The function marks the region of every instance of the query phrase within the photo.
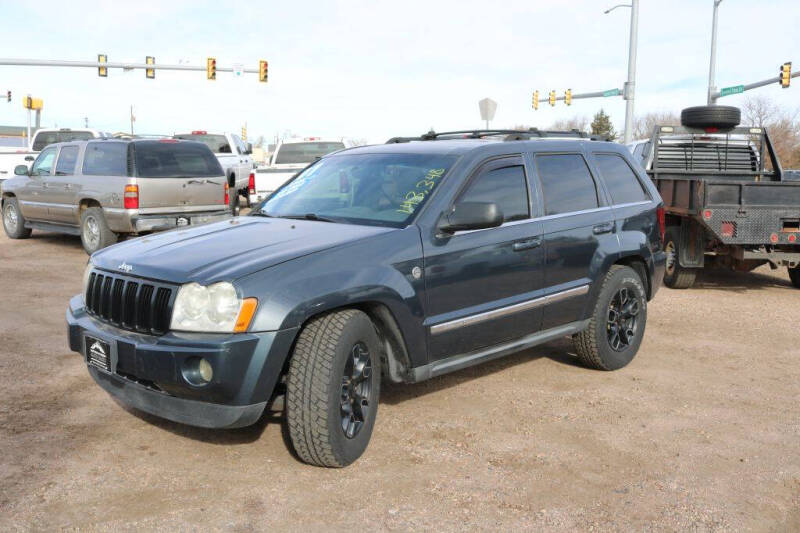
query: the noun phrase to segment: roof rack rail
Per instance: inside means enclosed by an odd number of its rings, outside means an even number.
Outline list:
[[[385,144],[404,143],[414,141],[424,141],[452,139],[477,139],[505,135],[503,141],[529,140],[533,138],[575,138],[599,141],[609,141],[608,137],[603,135],[592,135],[576,129],[566,131],[540,130],[536,128],[531,128],[527,130],[495,129],[483,129],[440,132],[430,131],[417,137],[394,137],[388,140]]]

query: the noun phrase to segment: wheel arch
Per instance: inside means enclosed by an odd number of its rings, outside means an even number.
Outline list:
[[[78,205],[78,216],[80,217],[85,210],[91,207],[97,207],[102,208],[100,202],[95,199],[90,197],[85,198],[81,199]]]
[[[652,298],[652,282],[651,273],[646,261],[645,258],[637,254],[625,256],[617,260],[614,264],[619,265],[627,266],[633,269],[641,278],[645,285],[645,289],[648,301]]]

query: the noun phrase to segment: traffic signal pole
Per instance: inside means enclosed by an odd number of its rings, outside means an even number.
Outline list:
[[[715,90],[710,96],[711,103],[715,103],[718,98],[741,93],[745,91],[761,87],[775,83],[781,83],[781,76],[777,76],[772,78],[767,79],[747,84],[735,85],[736,86],[725,87],[718,91]],[[791,73],[790,78],[795,78],[800,76],[800,70]]]
[[[719,5],[723,0],[714,0],[713,8],[712,25],[711,47],[709,72],[708,93],[708,97],[707,101],[708,105],[712,105],[715,103],[718,96],[717,90],[715,84],[715,73],[716,53],[718,10]]]
[[[32,59],[0,58],[0,66],[25,66],[58,67],[99,68],[131,70],[137,69],[146,70],[200,71],[206,71],[206,65],[198,66],[183,64],[158,64],[115,62],[85,61],[45,60]],[[217,66],[216,70],[220,72],[234,72],[234,67],[225,67]],[[243,68],[242,71],[246,73],[253,73],[257,74],[260,72],[258,68]]]
[[[638,32],[638,16],[639,0],[632,0],[631,5],[631,14],[628,65],[628,78],[625,84],[623,97],[626,101],[626,107],[624,137],[624,143],[628,144],[632,141],[634,112],[634,101]]]

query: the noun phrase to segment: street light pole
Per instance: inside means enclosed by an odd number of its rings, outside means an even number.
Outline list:
[[[632,0],[630,4],[619,4],[605,11],[606,14],[619,7],[631,7],[631,13],[628,65],[628,73],[627,80],[624,85],[623,97],[626,101],[626,110],[624,136],[624,143],[627,144],[632,141],[634,110],[635,88],[636,63],[638,32],[638,16],[639,0]]]
[[[717,98],[715,94],[717,90],[715,83],[716,44],[717,38],[718,7],[722,0],[714,0],[712,23],[712,33],[710,59],[708,91],[707,101],[708,105],[715,104]]]

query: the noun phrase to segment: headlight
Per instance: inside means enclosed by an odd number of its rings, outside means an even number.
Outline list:
[[[255,310],[255,299],[249,298],[244,300],[239,297],[234,286],[228,282],[221,282],[208,286],[202,286],[196,283],[191,283],[184,285],[179,289],[174,305],[170,329],[181,331],[210,332],[220,332],[229,333],[246,331]]]
[[[85,296],[88,288],[89,278],[90,280],[90,275],[94,265],[90,261],[86,267],[83,276],[83,295]]]

